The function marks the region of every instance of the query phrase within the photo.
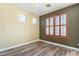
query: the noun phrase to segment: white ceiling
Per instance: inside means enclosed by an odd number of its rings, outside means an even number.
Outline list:
[[[51,5],[51,7],[46,7],[47,3],[17,3],[19,4],[14,4],[20,8],[25,9],[23,10],[27,10],[39,16],[52,12],[57,10],[60,9],[73,5],[75,4],[73,3],[50,3]]]

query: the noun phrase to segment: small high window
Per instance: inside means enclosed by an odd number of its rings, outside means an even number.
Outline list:
[[[25,23],[25,18],[27,18],[23,15],[18,15],[18,21],[21,23]]]
[[[36,18],[32,18],[32,23],[35,24],[37,23],[37,19]]]

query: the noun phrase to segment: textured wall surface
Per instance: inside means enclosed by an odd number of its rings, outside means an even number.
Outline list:
[[[79,36],[79,4],[77,4],[66,8],[64,8],[60,10],[58,10],[54,12],[52,12],[48,14],[41,16],[40,17],[40,39],[46,40],[58,43],[70,46],[78,48]],[[50,17],[57,14],[61,14],[59,13],[67,13],[68,21],[68,32],[67,37],[69,38],[64,38],[53,36],[49,36],[45,35],[45,19],[48,17]]]
[[[27,11],[21,9],[13,5],[7,4],[0,4],[0,50],[2,48],[6,48],[12,46],[18,45],[19,44],[26,43],[31,41],[36,40],[39,38],[39,23],[38,19],[39,21],[39,16],[37,16]],[[27,18],[25,23],[24,24],[19,22],[18,19],[18,15],[20,15],[21,14],[26,16],[26,18]],[[37,24],[33,24],[32,22],[32,18],[35,17],[37,18]]]

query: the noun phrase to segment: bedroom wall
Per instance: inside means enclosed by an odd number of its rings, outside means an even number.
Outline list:
[[[60,10],[58,10],[54,12],[49,13],[45,15],[40,16],[40,26],[39,24],[40,28],[40,39],[49,41],[62,44],[64,45],[68,45],[69,46],[78,48],[79,46],[78,47],[79,39],[79,4],[77,4],[66,8],[64,8]],[[50,17],[56,14],[63,13],[65,13],[63,12],[67,13],[68,21],[68,38],[64,38],[52,36],[47,36],[45,33],[45,19],[48,17]]]
[[[38,22],[39,18],[39,17],[33,14],[28,11],[23,10],[17,7],[10,4],[0,4],[0,49],[5,48],[12,46],[18,45],[19,44],[26,43],[31,41],[36,40],[39,38],[39,23],[38,25],[39,21]],[[27,18],[25,23],[24,24],[19,22],[18,19],[18,15],[20,14],[25,15]],[[37,18],[37,24],[33,24],[32,22],[32,18],[35,17]]]

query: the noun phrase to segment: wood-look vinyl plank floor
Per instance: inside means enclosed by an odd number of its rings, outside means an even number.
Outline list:
[[[27,45],[22,46],[12,49],[2,52],[0,52],[0,56],[79,56],[79,51],[76,51],[65,48],[54,45],[50,44],[40,41],[37,41],[39,42],[35,42]]]

